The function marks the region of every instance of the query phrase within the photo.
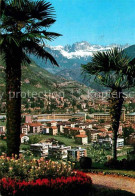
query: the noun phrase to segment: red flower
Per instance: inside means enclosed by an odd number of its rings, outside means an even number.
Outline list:
[[[30,182],[22,181],[17,181],[15,178],[14,180],[9,178],[8,179],[4,178],[0,180],[0,190],[5,192],[6,190],[7,192],[7,196],[8,194],[9,196],[8,192],[12,193],[10,195],[14,195],[18,192],[17,191],[25,192],[26,190],[31,188],[32,191],[32,187],[38,186],[41,187],[41,186],[44,187],[45,190],[47,187],[55,190],[62,190],[62,187],[64,187],[68,185],[71,185],[80,187],[84,185],[91,185],[92,183],[91,178],[87,176],[87,175],[82,172],[78,172],[77,170],[74,176],[64,177],[64,176],[60,178],[52,179],[46,179],[48,178],[42,179],[38,179],[35,181],[28,181]]]

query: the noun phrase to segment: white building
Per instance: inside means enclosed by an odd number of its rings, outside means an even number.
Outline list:
[[[71,146],[67,146],[61,145],[62,146],[55,145],[57,146],[50,146],[49,148],[49,152],[48,156],[51,158],[63,159],[67,159],[68,155],[68,150],[72,149],[71,148]]]
[[[27,143],[29,141],[29,137],[26,135],[22,134],[20,135],[21,143]]]
[[[117,142],[116,146],[117,148],[125,146],[124,145],[124,138],[117,138]],[[111,143],[112,145],[112,141],[111,139]]]
[[[39,154],[43,157],[48,157],[48,150],[50,145],[51,147],[52,143],[37,143],[35,144],[31,144],[30,147],[31,151],[35,152],[35,153]]]
[[[78,144],[83,145],[88,144],[88,136],[83,134],[79,134],[81,135],[76,135],[75,138],[75,142]]]

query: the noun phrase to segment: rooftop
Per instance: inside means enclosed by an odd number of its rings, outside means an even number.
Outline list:
[[[129,115],[135,116],[135,112],[127,114],[126,113],[127,117]]]
[[[86,138],[88,136],[86,135],[80,134],[82,135],[77,135],[74,137],[81,138]]]
[[[98,115],[99,116],[109,116],[111,114],[107,113],[95,113],[94,116]]]

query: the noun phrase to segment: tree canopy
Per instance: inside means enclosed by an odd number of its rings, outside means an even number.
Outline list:
[[[40,1],[26,0],[1,0],[1,5],[0,28],[0,51],[3,55],[4,60],[6,58],[4,55],[9,48],[13,48],[13,45],[17,45],[16,46],[23,49],[22,54],[22,60],[28,63],[30,63],[30,61],[27,55],[28,53],[31,54],[31,53],[37,56],[39,56],[47,60],[48,58],[51,62],[51,63],[58,66],[57,62],[56,61],[51,54],[50,54],[45,50],[44,46],[46,46],[47,41],[51,41],[55,38],[59,36],[60,36],[60,34],[52,32],[48,32],[47,30],[51,25],[55,23],[55,13],[54,9],[51,4],[41,0]]]
[[[132,60],[128,57],[122,49],[116,48],[114,48],[107,51],[102,52],[98,52],[94,54],[93,55],[92,61],[85,65],[82,65],[83,71],[83,73],[85,73],[89,76],[95,76],[95,81],[105,86],[113,89],[117,89],[119,88],[124,89],[132,87],[135,85],[135,61],[134,59]]]

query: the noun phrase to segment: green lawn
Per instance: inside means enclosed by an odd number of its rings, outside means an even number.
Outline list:
[[[6,121],[0,120],[0,126],[6,126]]]
[[[6,144],[6,141],[5,140],[1,140],[0,138],[0,145]]]
[[[30,138],[35,137],[37,137],[39,141],[51,138],[53,138],[62,143],[66,145],[67,146],[74,146],[72,147],[78,146],[75,142],[75,140],[73,139],[67,138],[63,136],[57,135],[58,136],[46,135],[33,135],[35,136],[30,136]],[[79,146],[81,146],[80,144]]]
[[[6,145],[7,147],[6,142],[5,140],[1,140],[0,138],[0,152],[2,147],[3,148],[4,145],[5,149],[6,151]],[[31,147],[27,144],[21,144],[20,149],[26,148],[25,149],[27,150]]]

